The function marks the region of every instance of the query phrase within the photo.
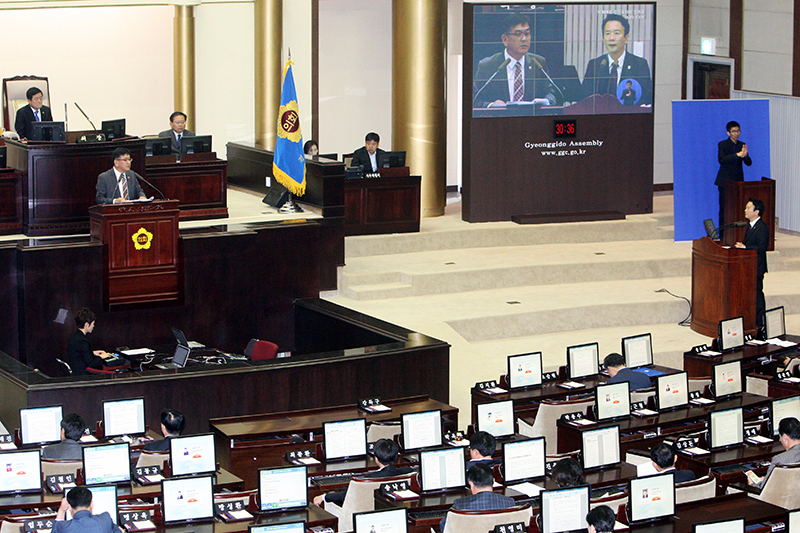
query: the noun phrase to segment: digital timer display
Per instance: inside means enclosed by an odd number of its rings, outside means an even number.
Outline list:
[[[554,138],[576,137],[576,120],[565,120],[561,121],[555,121],[554,126]]]

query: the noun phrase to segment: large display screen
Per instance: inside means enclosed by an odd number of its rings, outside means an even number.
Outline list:
[[[473,9],[472,47],[473,117],[608,114],[638,112],[652,113],[655,16],[655,4],[474,4]]]
[[[173,476],[208,473],[213,473],[216,469],[214,438],[211,434],[170,438],[170,457]]]
[[[638,522],[657,519],[673,515],[675,510],[675,498],[674,473],[668,473],[629,480],[629,496],[630,522]]]

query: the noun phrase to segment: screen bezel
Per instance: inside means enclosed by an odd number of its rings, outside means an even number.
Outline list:
[[[718,328],[719,348],[720,352],[724,352],[733,351],[744,346],[745,342],[744,338],[745,336],[745,330],[742,316],[741,316],[719,321]],[[724,325],[729,322],[738,322],[740,331],[742,332],[741,339],[741,343],[734,346],[728,346],[725,344],[723,335]]]
[[[83,460],[82,467],[85,486],[105,485],[110,484],[131,483],[131,472],[130,463],[128,463],[127,475],[126,479],[112,481],[104,480],[94,483],[89,483],[90,477],[86,470],[87,463],[86,458],[87,452],[92,453],[91,450],[102,448],[125,446],[127,453],[127,457],[130,458],[130,445],[128,442],[112,443],[99,444],[91,446],[84,446],[82,449]]]
[[[405,507],[393,507],[395,508],[379,509],[372,511],[357,512],[353,514],[352,521],[354,530],[353,533],[369,533],[369,530],[358,528],[358,517],[366,515],[375,515],[389,513],[403,513],[403,519],[402,523],[406,526],[405,530],[408,531],[408,509]]]
[[[767,339],[771,339],[780,337],[784,336],[786,331],[785,320],[785,311],[784,306],[779,306],[765,311],[765,320],[764,324],[765,328],[765,335]],[[777,335],[771,335],[769,325],[769,321],[767,318],[770,314],[775,312],[779,312],[782,332]]]
[[[674,516],[676,505],[676,493],[674,477],[674,471],[670,471],[643,477],[629,478],[627,483],[628,487],[628,511],[629,525],[636,525],[654,522]],[[635,520],[633,518],[633,505],[631,497],[633,485],[639,481],[648,481],[662,477],[666,477],[668,476],[672,478],[672,490],[673,494],[672,503],[672,512],[661,516]]]
[[[54,142],[62,143],[66,142],[66,126],[64,121],[40,121],[40,122],[31,122],[31,141],[47,143],[48,142]],[[53,139],[46,141],[39,137],[45,136],[42,134],[45,129],[50,129],[53,137],[60,137],[57,139]]]
[[[594,392],[595,396],[595,405],[596,419],[598,422],[628,418],[631,416],[630,411],[630,383],[626,381],[622,382],[610,384],[606,383],[597,385]],[[602,389],[617,388],[624,388],[627,390],[627,405],[626,414],[614,416],[600,416],[600,395],[603,394]]]
[[[516,433],[516,419],[513,400],[501,400],[503,401],[489,402],[481,404],[477,404],[476,412],[477,414],[476,429],[479,431],[488,431],[482,427],[480,422],[481,418],[482,410],[487,409],[489,406],[501,404],[510,404],[512,422],[511,423],[511,433],[507,433],[500,435],[492,435],[497,439],[514,436]]]
[[[587,343],[579,345],[575,345],[567,347],[567,375],[571,380],[592,377],[598,375],[600,366],[599,357],[599,342],[594,342],[592,343]],[[594,367],[597,370],[593,373],[583,375],[576,375],[573,373],[572,356],[572,352],[577,349],[589,347],[593,345],[595,349],[596,359]]]
[[[443,442],[443,421],[441,409],[437,409],[433,410],[423,411],[418,412],[401,414],[401,424],[400,428],[401,430],[400,437],[402,445],[404,451],[415,451],[423,449],[441,447]],[[405,429],[405,423],[406,419],[415,415],[426,414],[430,413],[438,413],[439,424],[438,441],[439,443],[425,446],[411,447],[407,447],[405,439],[406,432]]]
[[[203,433],[201,434],[180,436],[169,438],[169,463],[172,470],[172,476],[179,476],[188,477],[195,476],[200,476],[206,474],[212,474],[216,472],[216,448],[214,444],[214,437],[213,433]],[[190,473],[184,472],[175,472],[175,464],[174,457],[175,450],[179,443],[186,440],[198,438],[199,437],[211,438],[211,450],[213,454],[213,470],[208,470]]]
[[[126,121],[125,117],[120,119],[115,119],[101,122],[101,132],[107,135],[106,136],[107,140],[117,139],[126,137]],[[111,136],[106,132],[111,130]],[[118,135],[115,134],[120,130]]]
[[[148,137],[144,138],[145,142],[145,157],[156,157],[166,155],[172,155],[172,148],[171,146],[173,137]],[[166,147],[166,153],[154,154],[154,145],[158,145],[162,147]]]
[[[189,146],[193,147],[192,148],[192,154],[205,153],[209,153],[213,152],[212,135],[196,135],[192,136],[184,136],[181,143],[181,153],[185,155],[190,153],[189,150]],[[199,151],[201,152],[194,151],[194,147],[196,142],[202,142],[208,140],[208,151]]]
[[[779,425],[779,420],[776,421],[774,413],[774,406],[776,402],[787,402],[790,400],[800,403],[800,395],[795,395],[779,398],[773,398],[770,404],[770,423],[772,435],[774,437],[778,437]],[[800,417],[797,419],[800,420]]]
[[[191,353],[191,349],[187,346],[185,346],[178,344],[176,346],[174,354],[172,358],[172,362],[180,368],[185,368]]]
[[[713,525],[725,523],[736,522],[741,521],[741,529],[732,533],[744,533],[746,526],[746,521],[745,517],[734,517],[736,518],[721,519],[712,521],[700,522],[692,524],[692,533],[701,533],[700,526]],[[788,520],[786,523],[788,528]]]
[[[325,461],[338,462],[354,459],[365,458],[368,454],[368,446],[366,426],[366,419],[362,418],[358,418],[354,419],[340,420],[337,421],[323,422],[323,449]],[[356,422],[359,421],[363,424],[364,432],[364,454],[356,454],[339,457],[334,457],[332,458],[328,456],[328,450],[325,444],[326,441],[327,427],[337,424]]]
[[[303,509],[307,507],[309,503],[308,492],[308,467],[305,465],[292,465],[294,466],[277,467],[261,468],[257,470],[257,485],[258,505],[259,513],[268,513],[283,512],[288,510]],[[306,481],[305,484],[305,503],[301,505],[269,508],[264,508],[261,498],[262,492],[262,478],[261,473],[265,471],[290,470],[296,470],[299,469],[303,469]]]
[[[41,450],[37,448],[38,449],[21,449],[10,451],[6,451],[0,452],[0,461],[2,457],[6,457],[17,454],[36,454],[38,457],[35,463],[38,469],[38,474],[35,478],[38,482],[38,487],[34,488],[14,490],[4,491],[0,490],[0,495],[9,495],[35,493],[41,493],[43,488],[42,478],[41,457]]]
[[[581,465],[585,472],[610,467],[617,467],[622,461],[622,450],[620,438],[620,425],[611,425],[607,426],[581,431]],[[610,430],[616,428],[617,436],[618,458],[616,462],[609,463],[605,463],[598,465],[590,466],[586,467],[586,455],[585,451],[586,441],[586,435],[596,432]]]
[[[536,480],[540,480],[545,478],[547,474],[546,461],[546,447],[545,436],[539,437],[527,438],[501,443],[502,455],[502,468],[504,485],[511,483],[521,483]],[[506,463],[506,446],[516,446],[525,443],[533,442],[535,441],[542,441],[542,457],[543,473],[541,476],[527,477],[522,478],[508,479],[508,469]]]
[[[102,402],[103,422],[103,434],[105,438],[121,436],[133,436],[144,435],[146,432],[146,420],[145,401],[144,397],[137,397],[133,398],[110,400],[105,400]],[[142,405],[142,426],[143,430],[141,432],[133,433],[122,433],[120,434],[108,432],[108,426],[106,418],[106,412],[105,407],[107,404],[119,402],[129,402],[132,401],[141,401]]]
[[[659,412],[665,412],[688,407],[689,403],[688,378],[688,373],[685,371],[657,376],[656,381],[656,407]],[[662,406],[662,396],[659,392],[662,390],[661,381],[662,379],[673,378],[681,374],[685,375],[683,381],[686,392],[686,401],[678,405],[666,407]]]
[[[543,385],[542,384],[542,352],[538,351],[539,352],[532,352],[521,354],[509,355],[507,358],[508,386],[509,390],[523,390]],[[514,386],[512,383],[512,368],[514,359],[531,356],[534,356],[538,354],[538,366],[537,371],[538,379],[538,383],[534,383],[529,385]]]
[[[724,409],[716,411],[711,411],[708,415],[707,427],[708,435],[708,447],[710,451],[722,450],[743,445],[744,441],[744,415],[743,408],[737,406],[736,408]],[[741,430],[742,434],[742,438],[739,442],[727,444],[720,446],[713,446],[714,440],[712,419],[715,415],[718,416],[722,413],[736,411],[740,411],[742,424]]]
[[[741,394],[744,389],[744,385],[742,375],[741,361],[732,361],[714,364],[712,367],[712,386],[715,399],[718,400],[729,398]],[[729,393],[722,395],[719,394],[718,381],[718,368],[729,365],[737,366],[739,371],[739,383],[740,387],[737,392]]]
[[[546,506],[544,503],[546,494],[569,491],[585,490],[586,508],[590,510],[591,490],[590,485],[585,484],[572,487],[567,487],[548,490],[544,490],[540,492],[540,508],[541,520],[540,529],[541,533],[567,533],[567,531],[554,532],[545,526],[549,521],[549,512],[550,506]],[[585,514],[582,521],[586,523]]]
[[[441,448],[425,450],[420,451],[419,472],[420,491],[425,494],[451,491],[457,489],[462,489],[466,486],[466,461],[464,451],[461,447],[443,447]],[[455,457],[460,457],[461,464],[459,469],[462,475],[463,485],[458,485],[447,487],[440,487],[433,489],[425,489],[426,485],[423,464],[423,456],[431,454],[438,454],[440,453],[452,453]],[[456,454],[456,451],[461,452]]]
[[[37,446],[60,442],[60,423],[64,416],[63,411],[63,405],[51,405],[49,406],[45,406],[22,408],[19,410],[20,422],[20,437],[22,446]],[[41,441],[33,442],[25,442],[24,440],[25,431],[23,430],[22,423],[23,418],[22,413],[25,411],[30,411],[48,409],[52,409],[55,408],[61,408],[61,416],[59,422],[59,428],[56,440]]]
[[[164,496],[164,485],[189,480],[196,482],[200,480],[208,480],[209,487],[211,495],[210,501],[209,516],[205,516],[189,519],[167,520],[167,513],[165,507],[162,512],[163,524],[174,524],[203,522],[212,521],[215,515],[214,509],[213,490],[213,476],[208,475],[202,476],[186,476],[170,478],[165,478],[161,480],[161,486],[162,506],[167,507],[167,500]]]
[[[621,349],[623,358],[624,358],[626,367],[631,369],[645,367],[653,365],[653,357],[652,334],[648,332],[646,333],[622,338],[621,343]],[[635,366],[631,365],[629,360],[628,351],[629,351],[626,347],[626,341],[631,341],[635,339],[643,338],[644,337],[648,338],[648,345],[649,349],[648,360],[646,364]]]
[[[114,499],[115,505],[113,514],[109,513],[113,522],[114,522],[115,526],[118,525],[119,517],[119,503],[118,499],[119,493],[117,485],[113,483],[106,483],[102,484],[90,485],[86,487],[93,493],[93,503],[94,501],[94,494],[93,490],[98,489],[110,487],[113,488],[115,495]],[[93,511],[93,514],[99,514]]]

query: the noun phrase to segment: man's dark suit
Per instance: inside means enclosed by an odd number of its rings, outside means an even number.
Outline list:
[[[628,106],[634,106],[637,96],[636,92],[633,88],[629,89],[625,88],[622,95],[623,99],[622,104]]]
[[[491,468],[503,462],[499,459],[491,458],[485,458],[483,459],[474,459],[467,462],[465,470],[469,470],[473,466],[480,464],[484,464]]]
[[[65,439],[59,443],[47,446],[42,449],[42,458],[47,459],[78,460],[83,460],[82,448],[81,444],[77,441],[69,439]]]
[[[455,501],[451,508],[459,510],[496,510],[507,509],[516,506],[515,500],[509,497],[490,491],[481,491],[476,494],[461,498]],[[445,532],[446,515],[440,522],[440,531]]]
[[[354,150],[351,166],[356,166],[361,167],[364,174],[372,173],[373,171],[369,155],[365,146]],[[376,165],[380,165],[380,154],[386,153],[385,151],[377,147],[376,152]]]
[[[646,389],[652,387],[652,384],[649,377],[643,373],[625,367],[620,369],[614,377],[610,378],[607,382],[609,384],[619,383],[627,381],[630,385],[630,390],[637,390]]]
[[[718,159],[720,166],[715,182],[719,192],[719,226],[724,225],[724,208],[725,186],[727,181],[743,181],[743,163],[749,166],[752,165],[752,160],[749,155],[741,159],[737,154],[743,150],[744,142],[738,141],[735,143],[729,138],[718,143]]]
[[[171,154],[181,154],[181,148],[178,143],[175,132],[171,129],[160,132],[157,136],[163,138],[171,137]],[[188,130],[184,130],[181,137],[191,137],[196,136],[194,132]]]
[[[114,524],[108,512],[104,512],[98,515],[92,515],[90,511],[84,509],[77,511],[71,520],[61,521],[55,521],[52,529],[52,533],[119,533],[119,529]]]
[[[368,472],[360,476],[362,478],[373,479],[394,477],[410,473],[412,468],[406,467],[396,467],[392,464],[391,464],[381,469]],[[346,488],[345,490],[329,493],[325,495],[325,501],[328,502],[334,503],[340,506],[343,504],[347,492]]]
[[[483,108],[497,100],[507,102],[513,100],[509,88],[507,67],[499,68],[506,59],[503,51],[481,60],[478,65],[473,83],[475,96],[473,107]],[[557,100],[555,90],[540,69],[547,69],[546,58],[528,52],[525,57],[524,75],[524,92],[523,101],[529,102],[536,98],[547,98],[551,104],[556,104]],[[482,91],[481,89],[495,72],[497,74]],[[536,64],[537,60],[541,68]]]
[[[31,123],[35,122],[34,112],[30,105],[26,105],[19,109],[17,112],[15,120],[15,129],[21,139],[27,139],[31,134],[32,130],[30,126]],[[40,113],[41,121],[52,121],[53,119],[50,108],[46,106],[42,106],[39,111]]]
[[[161,440],[156,440],[148,442],[144,445],[144,450],[154,452],[166,452],[170,451],[170,439],[174,437],[168,436]]]
[[[763,219],[759,218],[752,227],[748,225],[742,242],[748,250],[757,250],[756,308],[756,324],[758,328],[764,325],[765,313],[766,308],[763,290],[763,284],[764,274],[768,271],[767,264],[766,254],[770,238],[769,229]]]
[[[673,468],[666,469],[660,472],[665,473],[670,472],[674,473],[674,483],[680,483],[695,480],[696,476],[694,472],[690,470],[678,470],[673,467]]]
[[[117,183],[116,175],[113,168],[98,176],[96,188],[96,200],[98,204],[106,204],[113,203],[114,198],[120,198],[121,196]],[[145,195],[138,182],[138,174],[132,171],[126,172],[127,181],[128,185],[129,199],[133,200]]]
[[[587,66],[582,87],[584,98],[596,94],[612,94],[616,99],[618,83],[616,79],[612,77],[609,71],[611,65],[609,55],[605,53],[603,56],[590,60]],[[625,80],[630,79],[636,80],[642,88],[642,96],[638,103],[640,105],[652,103],[652,84],[649,66],[646,59],[626,51],[624,62],[621,67],[621,71],[618,82],[625,86]]]

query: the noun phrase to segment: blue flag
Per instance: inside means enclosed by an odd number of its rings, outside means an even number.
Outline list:
[[[275,147],[273,166],[273,174],[277,181],[287,188],[293,195],[302,196],[306,191],[305,159],[296,92],[291,67],[293,61],[288,60],[285,67],[281,99],[277,123],[277,139]]]

